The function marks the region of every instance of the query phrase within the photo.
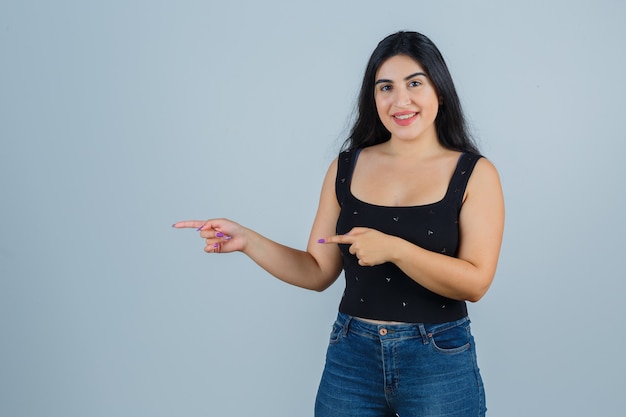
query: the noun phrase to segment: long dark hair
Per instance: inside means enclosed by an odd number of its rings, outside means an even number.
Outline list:
[[[385,142],[390,139],[390,133],[381,122],[376,109],[374,94],[376,72],[387,59],[399,55],[405,55],[413,59],[422,66],[433,85],[442,103],[439,108],[435,123],[438,139],[443,147],[458,151],[479,153],[477,148],[469,133],[458,95],[451,76],[441,53],[432,41],[424,35],[416,32],[400,31],[387,37],[380,42],[372,54],[366,68],[358,100],[357,116],[348,138],[344,144],[343,149],[353,149],[371,146]]]

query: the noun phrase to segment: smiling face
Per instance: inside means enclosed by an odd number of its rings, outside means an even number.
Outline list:
[[[437,140],[435,121],[439,106],[439,99],[436,91],[421,65],[406,55],[397,55],[388,59],[381,65],[376,74],[374,96],[378,115],[382,123],[391,134],[391,138],[405,141],[426,138]]]

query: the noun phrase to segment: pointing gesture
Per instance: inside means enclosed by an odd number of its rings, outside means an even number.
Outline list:
[[[213,219],[211,220],[190,220],[178,222],[173,225],[174,228],[189,228],[194,229],[200,232],[200,237],[204,239],[206,244],[204,251],[210,253],[222,253],[240,251],[244,249],[246,240],[245,235],[245,229],[238,224],[226,219]]]
[[[373,266],[392,261],[393,249],[393,243],[397,238],[393,236],[387,235],[374,229],[361,227],[356,227],[344,235],[338,235],[318,240],[318,243],[325,244],[345,244],[350,245],[349,252],[357,257],[359,265],[364,266]]]

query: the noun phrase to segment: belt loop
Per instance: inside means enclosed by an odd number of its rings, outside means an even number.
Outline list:
[[[349,332],[349,327],[352,320],[353,319],[351,315],[346,315],[347,318],[345,322],[342,327],[342,335],[343,337],[347,336],[348,330]]]
[[[429,344],[429,335],[426,331],[424,324],[420,323],[418,326],[423,343],[425,345]]]

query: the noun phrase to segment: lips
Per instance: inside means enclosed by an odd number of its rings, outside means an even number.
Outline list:
[[[392,117],[396,124],[400,125],[401,126],[407,126],[411,124],[416,118],[419,114],[416,112],[403,112],[399,113],[396,113],[392,115]]]
[[[397,114],[393,116],[401,120],[405,120],[410,118],[416,115],[418,113],[408,113],[404,114]]]

